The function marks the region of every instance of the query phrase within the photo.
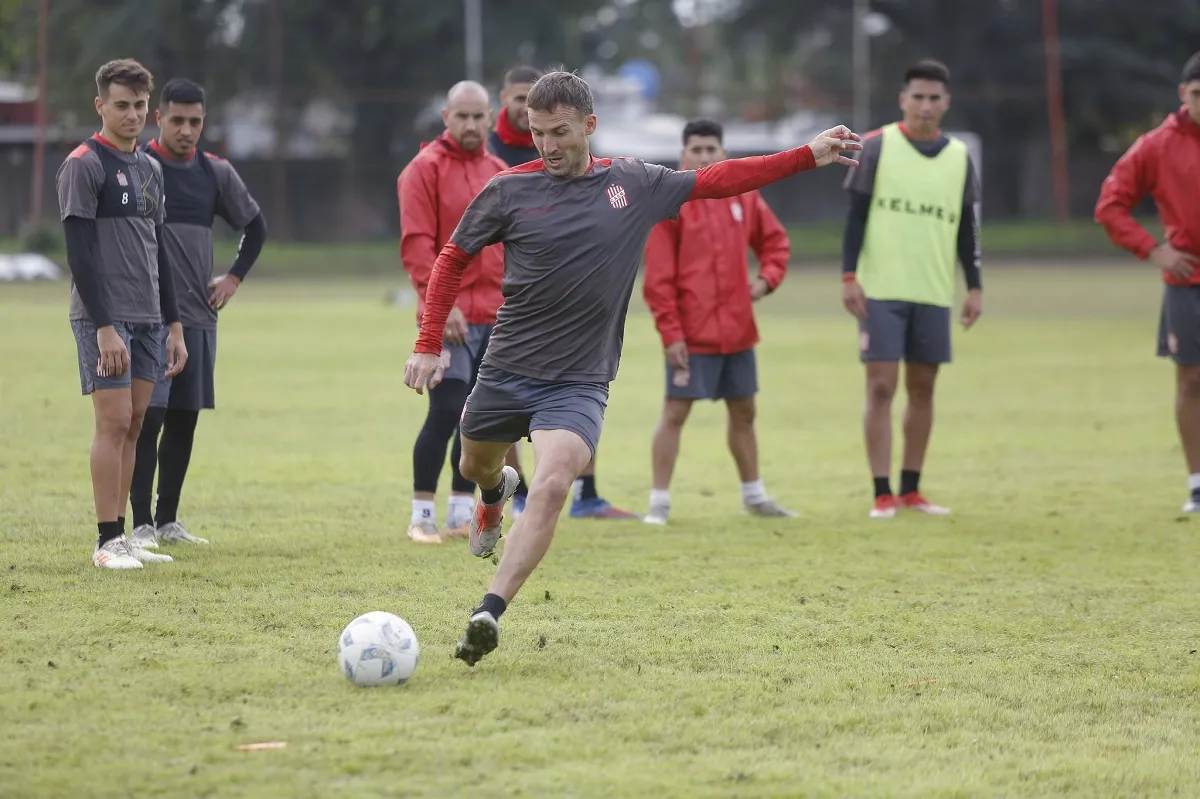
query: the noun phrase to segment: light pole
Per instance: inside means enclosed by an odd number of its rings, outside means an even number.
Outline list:
[[[468,80],[482,82],[483,40],[482,11],[482,0],[464,0],[464,19],[466,76]]]
[[[852,124],[855,131],[861,134],[867,131],[870,119],[870,37],[867,28],[867,18],[870,12],[869,0],[854,0],[853,12],[852,57],[853,109]]]

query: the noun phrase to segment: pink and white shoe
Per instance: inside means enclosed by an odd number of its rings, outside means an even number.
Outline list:
[[[897,509],[897,500],[892,494],[885,494],[876,497],[873,508],[870,512],[870,518],[879,519],[892,518],[896,515]]]
[[[898,502],[900,508],[907,510],[914,510],[931,515],[949,515],[951,512],[949,508],[943,507],[929,502],[918,492],[910,492],[899,497]]]

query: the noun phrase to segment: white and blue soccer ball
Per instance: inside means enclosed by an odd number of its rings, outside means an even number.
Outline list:
[[[419,656],[419,646],[416,634],[408,623],[396,615],[382,611],[371,611],[356,618],[348,624],[341,634],[338,644],[338,663],[345,676],[354,684],[363,687],[404,684],[415,671]]]

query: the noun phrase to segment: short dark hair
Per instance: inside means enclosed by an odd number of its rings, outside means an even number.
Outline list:
[[[1182,74],[1182,83],[1191,83],[1189,82],[1200,80],[1200,52],[1196,52],[1189,59],[1184,66]]]
[[[692,136],[711,137],[715,137],[719,142],[723,144],[723,127],[718,123],[709,119],[699,119],[688,122],[685,126],[682,135],[682,142],[685,147]]]
[[[508,87],[514,85],[528,83],[532,84],[542,77],[542,71],[534,67],[526,65],[518,65],[508,70],[504,76],[504,86]]]
[[[153,77],[149,70],[137,61],[132,59],[116,59],[103,64],[96,72],[95,79],[98,94],[102,97],[107,97],[111,85],[116,84],[124,86],[138,93],[144,92],[148,94],[153,90]]]
[[[202,86],[191,80],[183,78],[174,78],[166,83],[162,88],[159,100],[159,107],[164,108],[171,103],[205,105],[206,101],[205,91]]]
[[[594,99],[591,89],[583,79],[574,73],[565,71],[560,69],[548,72],[540,77],[531,88],[527,97],[527,107],[533,111],[552,112],[559,108],[566,108],[574,110],[586,117],[594,112]]]
[[[911,65],[905,72],[903,78],[903,84],[906,85],[914,79],[920,79],[940,82],[948,87],[950,82],[950,72],[946,65],[934,59],[922,59]]]

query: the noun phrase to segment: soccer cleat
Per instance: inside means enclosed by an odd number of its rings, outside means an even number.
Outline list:
[[[744,510],[752,515],[763,517],[790,518],[796,518],[799,514],[781,507],[775,500],[768,498],[761,501],[752,503],[743,503]]]
[[[639,519],[638,515],[615,507],[605,499],[597,497],[593,499],[577,499],[573,501],[570,513],[570,517],[580,519],[585,518],[626,520]]]
[[[515,519],[521,515],[524,511],[527,498],[527,494],[517,494],[513,496],[510,507],[510,512],[513,519]]]
[[[506,502],[513,496],[519,483],[518,471],[509,466],[504,466],[501,475],[501,499],[497,504],[490,505],[480,501],[476,503],[469,529],[469,546],[472,555],[481,558],[488,557],[493,553],[502,533],[503,510]]]
[[[669,519],[670,507],[669,503],[655,503],[650,505],[647,513],[643,518],[643,523],[662,526],[667,524]]]
[[[428,520],[421,520],[410,525],[407,531],[407,537],[412,541],[416,543],[427,544],[442,544],[442,537],[435,523]]]
[[[442,533],[442,539],[460,539],[467,538],[469,534],[469,520],[465,522],[452,524],[448,521]]]
[[[159,549],[157,538],[156,530],[153,524],[144,524],[135,527],[130,536],[130,540],[131,546],[140,547],[144,549]]]
[[[896,515],[897,509],[897,499],[892,495],[886,494],[876,497],[873,508],[870,512],[870,518],[892,518]]]
[[[209,540],[191,535],[184,525],[178,521],[174,521],[157,528],[157,537],[161,542],[172,543],[186,542],[190,543],[205,544],[209,544]]]
[[[930,503],[919,492],[910,492],[899,497],[898,504],[901,509],[914,510],[931,515],[948,515],[951,513],[950,509]]]
[[[482,611],[474,614],[471,618],[464,634],[456,646],[455,657],[464,661],[467,665],[472,667],[487,654],[496,649],[498,645],[499,632],[498,621],[488,612]]]
[[[119,536],[108,541],[102,546],[98,546],[93,554],[93,562],[95,566],[115,570],[140,569],[144,566],[134,555],[125,536]]]
[[[1181,511],[1188,514],[1200,512],[1200,498],[1191,498],[1182,506]]]
[[[154,552],[146,548],[135,539],[128,537],[127,541],[131,555],[142,563],[164,563],[173,561],[173,557],[164,553]]]

